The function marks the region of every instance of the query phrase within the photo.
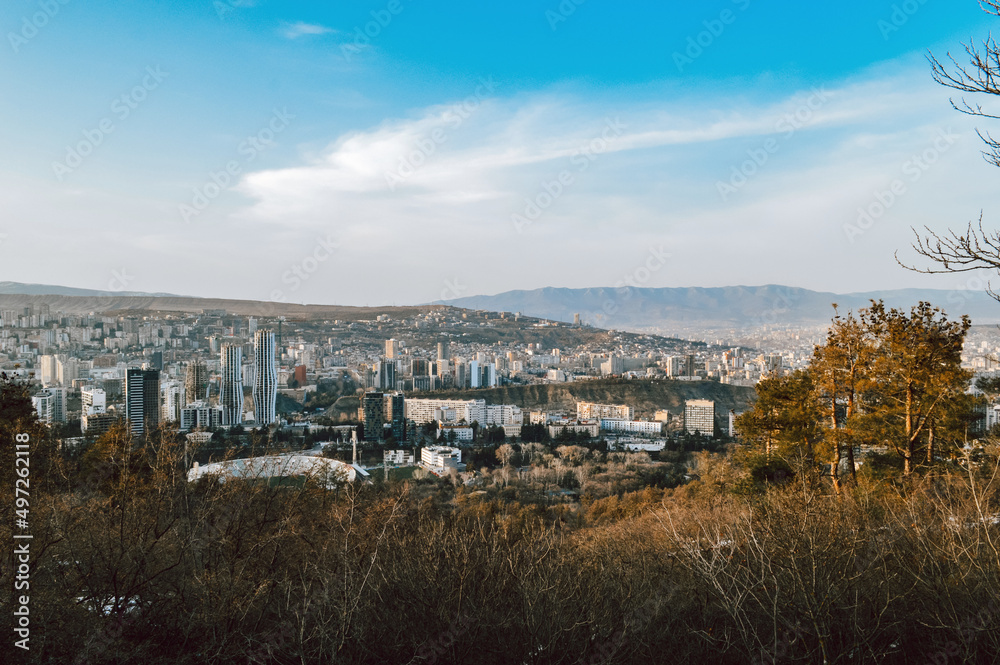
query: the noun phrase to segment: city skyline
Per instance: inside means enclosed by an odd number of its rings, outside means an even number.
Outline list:
[[[8,280],[120,291],[168,292],[195,296],[357,305],[412,304],[523,288],[612,286],[657,251],[664,258],[643,287],[784,284],[833,293],[911,287],[954,289],[956,277],[916,275],[895,265],[893,250],[908,258],[909,227],[956,228],[996,208],[997,198],[975,129],[989,126],[952,111],[949,91],[934,83],[924,54],[960,54],[962,43],[987,37],[989,19],[976,4],[852,2],[829,8],[774,6],[741,0],[678,8],[565,3],[487,9],[400,1],[347,8],[307,3],[179,2],[168,7],[21,3],[0,8],[7,44],[0,61],[11,92],[0,118],[23,130],[3,137],[0,173],[6,213],[0,246]],[[370,271],[379,254],[389,256],[376,278],[358,283],[352,276]]]

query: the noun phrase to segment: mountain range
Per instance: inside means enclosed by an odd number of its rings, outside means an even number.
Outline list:
[[[529,316],[573,323],[575,314],[580,314],[581,322],[599,327],[629,330],[658,330],[696,327],[751,328],[766,324],[789,325],[821,325],[829,322],[834,315],[833,303],[837,304],[841,313],[869,306],[872,300],[882,300],[889,306],[907,310],[922,300],[942,309],[953,320],[967,313],[975,324],[1000,323],[1000,303],[981,290],[955,290],[907,289],[838,294],[777,285],[708,288],[546,288],[505,292],[496,295],[463,297],[435,303],[477,310],[516,312]]]
[[[658,332],[690,328],[754,328],[764,325],[825,325],[834,316],[833,303],[844,313],[868,306],[872,300],[883,300],[887,306],[908,309],[920,301],[926,301],[944,310],[952,320],[967,313],[975,324],[1000,324],[1000,304],[982,290],[958,290],[908,289],[839,294],[778,285],[761,286],[646,288],[636,287],[560,288],[550,287],[457,298],[430,304],[498,312],[519,312],[523,315],[571,323],[579,313],[581,322],[602,328]],[[202,308],[221,307],[236,313],[261,313],[281,310],[281,314],[304,313],[311,309],[352,310],[341,306],[299,305],[177,296],[172,294],[98,290],[5,281],[0,283],[0,304],[10,307],[40,299],[63,311],[90,311],[110,309],[171,309],[195,311]]]

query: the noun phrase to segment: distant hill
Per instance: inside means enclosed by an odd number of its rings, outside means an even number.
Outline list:
[[[870,300],[884,300],[888,306],[908,309],[922,299],[942,308],[953,319],[967,313],[976,324],[1000,323],[1000,304],[982,291],[953,291],[918,289],[890,290],[861,293],[837,294],[776,285],[710,288],[589,288],[583,289],[547,288],[506,292],[490,296],[473,296],[438,302],[457,307],[494,311],[520,312],[525,315],[572,323],[574,314],[580,313],[582,322],[603,328],[649,330],[689,326],[753,328],[762,324],[792,324],[807,325],[828,323],[833,315],[832,303],[838,303],[841,313],[870,305]]]
[[[369,320],[383,314],[395,317],[406,317],[441,308],[435,305],[416,307],[359,307],[328,305],[308,305],[289,303],[178,296],[113,294],[84,296],[76,295],[45,294],[41,295],[0,293],[0,309],[16,309],[28,306],[48,305],[51,310],[77,314],[85,314],[91,312],[145,312],[200,313],[204,310],[214,309],[225,310],[228,314],[242,316],[286,316],[290,318],[316,319]]]
[[[130,291],[107,291],[51,285],[31,284],[7,281],[1,281],[0,286],[0,295],[26,295],[35,296],[40,295],[75,296],[130,297],[134,296],[143,297],[177,297],[172,294],[164,293],[150,293]]]

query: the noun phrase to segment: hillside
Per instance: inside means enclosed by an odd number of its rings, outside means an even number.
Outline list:
[[[570,323],[578,312],[583,322],[606,328],[641,330],[668,330],[681,326],[755,327],[766,324],[812,325],[829,323],[833,315],[832,303],[837,303],[841,311],[866,307],[872,299],[885,301],[888,306],[908,309],[922,299],[944,309],[952,319],[967,313],[977,324],[1000,323],[1000,305],[981,290],[958,290],[952,291],[921,289],[889,290],[847,294],[826,293],[776,285],[754,287],[740,286],[717,288],[588,288],[584,289],[546,288],[524,291],[511,291],[489,296],[473,296],[447,301],[450,306],[497,311],[519,311],[526,315]]]
[[[360,307],[329,305],[306,305],[289,303],[175,296],[127,295],[102,296],[94,295],[85,296],[65,295],[0,294],[0,309],[17,309],[29,306],[49,305],[51,310],[77,314],[85,314],[91,312],[112,312],[133,313],[148,312],[169,313],[199,313],[206,309],[223,309],[230,314],[244,316],[284,316],[297,319],[338,319],[351,321],[375,319],[379,315],[388,315],[395,318],[403,318],[442,308],[436,305],[416,307]]]
[[[0,294],[11,295],[26,295],[30,296],[45,295],[91,297],[97,296],[114,297],[130,296],[149,297],[157,297],[162,296],[177,297],[173,294],[165,293],[152,293],[128,291],[108,291],[53,285],[22,283],[3,280],[0,284]]]
[[[683,414],[685,399],[709,399],[715,401],[717,417],[731,410],[744,411],[754,399],[755,393],[752,388],[732,386],[711,381],[635,380],[602,379],[559,384],[540,384],[525,386],[507,386],[491,389],[439,391],[409,395],[413,398],[464,399],[484,399],[489,403],[514,404],[530,410],[555,410],[575,412],[577,401],[633,405],[637,418],[651,418],[656,410],[666,409],[673,415]]]

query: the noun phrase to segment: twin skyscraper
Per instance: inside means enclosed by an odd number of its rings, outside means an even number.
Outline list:
[[[252,392],[254,419],[258,425],[271,425],[276,419],[277,376],[275,334],[268,330],[259,330],[254,333]],[[243,405],[243,380],[242,345],[232,344],[224,344],[221,350],[222,383],[219,403],[223,411],[223,425],[233,426],[244,422]]]

